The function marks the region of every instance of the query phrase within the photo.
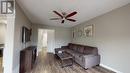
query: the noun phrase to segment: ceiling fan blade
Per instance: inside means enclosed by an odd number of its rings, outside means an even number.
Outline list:
[[[76,22],[76,20],[72,19],[66,19],[73,22]]]
[[[77,15],[77,12],[73,12],[69,14],[64,18],[68,18],[75,15],[76,13]]]
[[[53,12],[62,18],[64,17],[59,13],[57,11],[53,11]]]
[[[64,23],[66,21],[64,20],[63,19],[61,23]]]
[[[49,20],[60,20],[62,18],[52,18]]]

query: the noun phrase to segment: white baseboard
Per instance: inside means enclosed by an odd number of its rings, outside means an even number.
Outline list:
[[[100,64],[100,66],[101,66],[108,69],[113,71],[117,73],[124,73],[117,70],[110,67],[103,64]]]

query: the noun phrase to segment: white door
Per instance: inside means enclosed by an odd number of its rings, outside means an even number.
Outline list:
[[[54,53],[55,43],[55,31],[53,30],[47,30],[47,52],[49,52]]]

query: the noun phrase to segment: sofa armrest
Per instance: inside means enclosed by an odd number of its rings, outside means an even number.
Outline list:
[[[100,55],[95,55],[92,54],[88,55],[83,55],[83,59],[86,60],[88,60],[96,58],[99,60],[100,60]]]
[[[87,55],[83,55],[84,58],[90,58],[98,55],[89,54]]]
[[[82,60],[84,63],[86,69],[89,68],[91,68],[92,67],[100,64],[100,55],[95,55],[89,54],[91,55],[85,55],[83,56],[83,60]]]

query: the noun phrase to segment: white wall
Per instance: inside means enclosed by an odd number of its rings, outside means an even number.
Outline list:
[[[39,27],[41,30],[42,28],[45,29],[54,29],[55,31],[55,47],[53,48],[58,48],[62,46],[64,46],[71,42],[71,29],[70,28],[56,27],[48,26],[44,25],[34,24],[33,27],[33,45],[37,45],[38,35],[38,31]]]
[[[6,24],[4,23],[0,23],[0,44],[5,44],[5,38],[6,28]]]
[[[6,26],[7,30],[6,28],[6,33],[5,46],[3,56],[3,61],[4,69],[4,73],[13,73],[12,70],[13,66],[12,62],[13,64],[13,54],[14,40],[14,16],[9,17],[11,16],[7,16],[7,28]]]
[[[125,73],[130,73],[130,55],[130,4],[125,6],[112,11],[103,15],[90,20],[82,24],[75,27],[73,28],[80,28],[82,29],[87,25],[93,24],[94,26],[94,33],[93,37],[89,37],[87,38],[81,37],[73,39],[73,43],[78,43],[83,44],[90,45],[98,47],[100,55],[101,55],[101,64],[102,64],[109,67],[114,69],[120,72]]]
[[[19,71],[19,63],[20,55],[20,51],[26,47],[30,46],[31,44],[31,42],[28,42],[26,45],[22,43],[22,27],[24,26],[28,28],[29,30],[31,27],[31,23],[28,19],[24,14],[20,7],[16,4],[16,11],[15,20],[14,35],[14,41],[13,56],[13,66],[12,70],[13,68],[13,73],[18,73]]]

